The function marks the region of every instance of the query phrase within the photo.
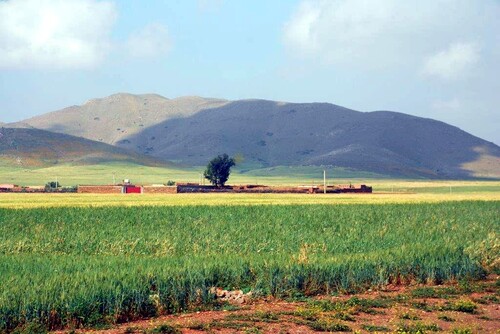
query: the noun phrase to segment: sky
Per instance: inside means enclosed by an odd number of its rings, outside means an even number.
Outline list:
[[[0,122],[12,122],[120,92],[135,93],[156,93],[169,98],[192,95],[230,99],[254,98],[293,102],[328,102],[361,111],[390,110],[444,121],[498,145],[500,139],[500,0],[229,0],[0,0]]]

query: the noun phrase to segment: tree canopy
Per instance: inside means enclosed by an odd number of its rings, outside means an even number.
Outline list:
[[[204,172],[204,177],[210,181],[214,186],[220,187],[224,185],[228,179],[230,174],[230,170],[235,164],[234,159],[229,157],[226,153],[217,156],[209,162],[205,171]]]

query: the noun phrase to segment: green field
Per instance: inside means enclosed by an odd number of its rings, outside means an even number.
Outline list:
[[[26,186],[43,185],[50,181],[58,180],[64,186],[72,186],[80,184],[110,184],[114,182],[120,182],[124,179],[129,179],[138,184],[145,184],[166,183],[169,179],[178,182],[200,182],[200,177],[204,170],[204,166],[196,167],[177,168],[169,167],[151,167],[132,164],[109,163],[98,165],[59,165],[52,167],[33,169],[5,167],[0,166],[0,183],[12,183]],[[270,184],[310,184],[323,182],[323,169],[319,167],[279,167],[263,169],[248,170],[244,167],[233,169],[229,183]],[[329,168],[327,171],[329,184],[336,182],[335,180],[340,178],[349,182],[349,180],[377,179],[384,179],[383,176],[371,173],[353,171],[342,168]]]
[[[52,194],[0,194],[0,333],[23,328],[52,329],[102,326],[152,316],[213,305],[214,297],[209,292],[210,287],[250,290],[257,296],[275,295],[279,297],[361,291],[393,282],[412,283],[418,282],[437,283],[448,280],[481,278],[498,265],[500,218],[500,181],[472,180],[460,181],[396,180],[373,174],[337,168],[327,170],[328,184],[367,184],[374,187],[374,194],[168,194],[164,195]],[[107,184],[127,178],[138,184],[164,183],[170,180],[181,182],[199,182],[203,168],[170,168],[148,167],[126,164],[75,166],[63,165],[42,169],[0,168],[0,183],[14,183],[22,185],[41,185],[56,179],[64,186],[83,184]],[[235,169],[229,180],[230,184],[306,185],[322,183],[322,169],[317,167],[278,167],[256,170]]]
[[[44,185],[49,181],[57,180],[64,186],[72,186],[80,184],[110,184],[114,182],[120,182],[124,179],[129,179],[138,184],[150,184],[165,183],[169,180],[180,182],[200,182],[200,177],[204,170],[204,166],[196,167],[153,167],[121,163],[110,163],[97,165],[71,165],[63,164],[52,167],[40,168],[17,168],[0,166],[0,183],[12,183],[27,186],[32,185]],[[305,166],[281,166],[262,169],[248,169],[252,166],[236,166],[232,172],[229,180],[229,184],[279,184],[283,185],[312,184],[323,184],[323,167]],[[385,183],[391,179],[378,174],[337,167],[325,167],[327,174],[327,184],[369,183],[375,180]],[[427,182],[426,178],[412,181]]]
[[[236,205],[208,206],[204,205],[115,207],[76,207],[13,209],[0,209],[0,331],[10,331],[27,323],[38,323],[48,328],[90,326],[127,321],[146,316],[179,311],[213,303],[213,296],[207,291],[213,286],[251,290],[257,295],[293,296],[341,291],[359,291],[397,281],[439,283],[446,280],[465,278],[483,278],[498,255],[500,220],[498,201],[451,201],[444,203],[325,205]]]
[[[47,182],[56,180],[63,186],[67,186],[120,183],[124,179],[129,179],[136,184],[164,184],[170,180],[177,182],[209,182],[200,179],[205,167],[174,168],[170,167],[151,167],[132,164],[109,163],[98,165],[59,165],[47,168],[31,169],[4,167],[0,166],[0,183],[10,183],[25,186],[44,186]],[[411,179],[407,180],[393,179],[372,173],[351,170],[338,167],[326,168],[328,185],[367,184],[373,186],[375,193],[406,193],[455,195],[460,194],[471,194],[477,197],[480,193],[489,194],[500,193],[500,180],[443,180]],[[284,166],[261,169],[248,169],[248,165],[233,169],[227,184],[301,185],[323,185],[323,168],[311,166],[284,167]]]
[[[5,167],[0,167],[0,183],[11,183],[28,186],[39,185],[44,185],[49,181],[53,181],[57,179],[63,186],[71,186],[81,184],[112,184],[114,179],[118,183],[125,179],[131,179],[135,182],[140,183],[165,183],[169,180],[184,181],[199,181],[199,176],[203,169],[154,167],[144,166],[132,164],[110,163],[109,164],[93,165],[59,165],[52,167],[34,169]]]

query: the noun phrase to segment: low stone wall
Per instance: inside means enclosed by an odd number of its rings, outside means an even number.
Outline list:
[[[232,192],[232,187],[228,186],[218,188],[214,186],[207,185],[189,184],[178,184],[177,187],[177,192],[180,193],[200,193],[221,192]]]
[[[213,186],[206,185],[188,184],[179,184],[177,192],[182,193],[214,193],[212,192],[220,193],[224,192],[229,193],[312,193],[317,192],[317,187],[290,187],[268,186],[253,185],[247,186],[227,186],[218,188]]]
[[[164,194],[177,193],[177,186],[144,186],[143,189],[143,193],[148,194]]]
[[[323,193],[323,186],[298,186],[294,187],[278,186],[249,185],[235,186],[227,186],[219,188],[213,186],[193,184],[185,183],[187,184],[179,184],[175,186],[142,186],[142,193],[149,194],[165,194],[188,193],[219,193],[223,192],[230,193],[300,193],[304,194]],[[123,192],[123,186],[106,185],[104,186],[78,186],[77,193],[90,193],[117,194]],[[372,188],[365,185],[357,187],[351,185],[342,187],[327,187],[326,192],[329,193],[372,193]]]
[[[114,194],[118,194],[122,193],[123,186],[108,185],[94,186],[79,185],[77,191],[79,193],[97,193]]]
[[[192,184],[178,184],[178,188],[177,192],[182,193],[210,193],[215,192],[219,193],[223,192],[236,193],[285,193],[308,194],[316,194],[325,192],[323,186],[274,186],[252,185],[227,186],[218,188],[213,186]],[[362,185],[358,187],[353,186],[345,187],[335,187],[329,186],[326,190],[327,193],[372,193],[372,188],[365,185]]]
[[[311,187],[295,187],[273,186],[250,187],[240,186],[233,187],[232,192],[239,193],[314,193],[315,189]]]

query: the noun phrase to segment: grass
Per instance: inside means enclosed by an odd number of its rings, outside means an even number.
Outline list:
[[[358,179],[362,178],[383,179],[387,178],[380,174],[370,172],[358,171],[340,167],[303,166],[280,166],[264,168],[255,168],[243,166],[238,171],[239,176],[243,176],[248,178],[263,179],[275,179],[277,180],[286,178],[291,179],[303,179],[318,180],[322,179],[323,174],[323,170],[326,170],[329,178],[333,177],[347,179]]]
[[[90,165],[58,165],[51,167],[34,169],[5,167],[0,167],[0,179],[2,183],[13,183],[21,185],[44,185],[46,182],[57,179],[63,186],[70,186],[80,184],[113,184],[113,180],[119,182],[124,179],[131,179],[135,182],[142,183],[165,183],[171,179],[176,180],[199,181],[199,173],[204,170],[200,168],[151,167],[125,163],[106,163],[108,164]]]
[[[374,325],[365,324],[361,326],[363,329],[369,332],[390,332],[390,330],[389,328],[384,326]]]
[[[425,333],[429,331],[434,332],[438,332],[442,330],[437,324],[432,323],[428,324],[419,322],[412,324],[401,324],[397,330],[396,333],[407,334],[418,334]]]
[[[349,326],[344,324],[322,320],[317,320],[309,323],[308,326],[312,329],[316,331],[323,332],[351,332],[352,330]]]
[[[470,201],[429,204],[297,205],[250,206],[246,205],[199,206],[77,207],[17,209],[0,209],[0,331],[10,331],[37,323],[48,329],[66,327],[98,326],[184,310],[214,302],[214,296],[208,292],[210,287],[217,286],[231,289],[250,288],[257,295],[271,295],[282,297],[323,293],[354,292],[400,280],[404,282],[439,283],[450,279],[483,278],[482,255],[472,251],[499,227],[497,202]],[[341,303],[310,305],[322,310],[369,312],[392,305],[390,299],[375,300],[352,298]],[[319,330],[332,330],[338,321],[310,318]],[[470,305],[463,303],[450,306],[457,310]],[[259,317],[273,322],[273,315],[263,314]]]
[[[0,183],[13,183],[21,185],[44,185],[49,181],[57,179],[64,186],[71,186],[81,184],[112,184],[114,179],[117,183],[124,179],[129,179],[138,184],[146,184],[165,183],[169,180],[180,182],[198,182],[206,166],[190,167],[179,166],[157,167],[151,167],[128,163],[104,163],[96,165],[73,165],[65,164],[44,168],[26,168],[6,166],[2,166],[0,161]],[[374,186],[377,191],[389,192],[428,193],[438,194],[461,193],[494,193],[500,191],[500,180],[486,181],[477,180],[461,181],[445,181],[421,179],[394,179],[381,175],[337,167],[326,168],[327,176],[327,184],[357,184],[366,183]],[[237,166],[232,172],[229,180],[230,184],[302,185],[317,184],[323,184],[323,167],[305,166],[281,166],[263,169],[257,169],[247,170],[246,166]]]
[[[455,328],[457,329],[453,329],[451,333],[454,334],[473,334],[473,331],[469,329],[465,328]]]
[[[278,314],[270,312],[256,312],[252,314],[233,314],[226,316],[227,321],[228,320],[236,320],[254,322],[265,322],[269,323],[278,322],[280,319]]]
[[[500,304],[500,298],[496,296],[491,295],[489,296],[482,296],[478,298],[473,299],[473,301],[482,304],[489,304],[491,303]]]
[[[421,320],[421,317],[418,316],[414,314],[407,312],[402,314],[401,314],[399,318],[405,320]]]
[[[380,313],[380,312],[373,309],[378,308],[387,308],[393,305],[393,300],[387,299],[368,299],[353,297],[347,300],[334,301],[328,300],[316,300],[308,302],[309,311],[314,310],[322,312],[337,311],[336,317],[342,320],[353,321],[353,319],[349,314],[355,314],[362,312],[371,314]]]
[[[200,173],[204,172],[205,166],[186,167],[182,166],[172,166],[152,167],[123,162],[106,163],[82,165],[63,164],[42,168],[32,168],[14,167],[10,165],[3,165],[0,160],[0,181],[10,183],[16,183],[22,185],[43,185],[48,181],[57,177],[63,185],[90,184],[109,184],[113,182],[113,175],[117,181],[127,178],[139,183],[164,183],[170,179],[185,182],[200,182]],[[324,167],[308,166],[281,166],[266,168],[242,164],[232,169],[231,182],[258,184],[301,184],[322,183]],[[366,179],[388,179],[384,175],[338,167],[326,168],[329,184],[335,179],[345,179],[348,184],[350,180],[356,181]]]
[[[439,314],[438,319],[448,322],[454,322],[457,321],[453,318],[446,315],[440,315]]]
[[[452,302],[447,302],[442,308],[443,310],[450,311],[455,311],[467,313],[476,313],[477,308],[478,308],[476,304],[470,300],[460,299],[460,300]]]
[[[178,329],[170,325],[166,324],[163,324],[159,326],[152,329],[153,330],[148,331],[148,334],[150,333],[153,334],[181,334],[182,332]]]
[[[130,179],[139,184],[166,183],[168,179],[183,182],[200,182],[200,173],[204,172],[205,166],[192,167],[152,167],[126,163],[103,163],[98,165],[73,165],[65,164],[42,168],[25,168],[0,166],[0,181],[7,183],[14,183],[22,185],[43,185],[48,181],[57,178],[63,185],[92,184],[112,184],[113,180],[119,181],[125,179]],[[307,184],[323,182],[323,167],[278,167],[248,171],[245,166],[240,168],[234,168],[231,175],[230,182],[236,183],[265,184]],[[328,169],[328,174],[337,178],[344,178],[355,180],[370,178],[385,178],[379,174],[352,171],[342,168]]]

